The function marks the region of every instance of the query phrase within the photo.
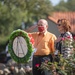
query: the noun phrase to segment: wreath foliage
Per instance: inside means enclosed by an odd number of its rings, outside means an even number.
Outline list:
[[[12,58],[12,60],[13,58],[15,62],[16,61],[18,63],[24,63],[28,62],[29,59],[33,50],[32,49],[32,43],[31,45],[30,40],[27,33],[24,31],[19,29],[14,31],[13,31],[10,36],[9,41],[8,49],[10,50],[8,50]],[[15,52],[14,54],[13,46],[13,42],[16,37],[17,37],[20,36],[24,38],[27,44],[28,49],[27,53],[24,57],[20,57],[16,56]]]

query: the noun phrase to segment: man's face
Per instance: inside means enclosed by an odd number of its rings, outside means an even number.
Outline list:
[[[41,20],[39,20],[38,25],[38,31],[42,33],[43,33],[47,31],[47,27],[48,27],[45,21]]]

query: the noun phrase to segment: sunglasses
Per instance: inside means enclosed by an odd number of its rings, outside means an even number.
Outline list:
[[[57,24],[57,26],[61,26],[61,24]]]

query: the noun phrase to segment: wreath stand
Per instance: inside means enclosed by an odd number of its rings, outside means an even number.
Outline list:
[[[17,62],[18,66],[18,70],[19,69],[21,68],[21,64],[23,64],[27,63],[30,58],[31,54],[33,50],[32,45],[30,42],[30,39],[28,35],[25,31],[19,29],[14,31],[11,33],[9,40],[8,49],[8,50],[10,54],[12,59],[16,62]]]

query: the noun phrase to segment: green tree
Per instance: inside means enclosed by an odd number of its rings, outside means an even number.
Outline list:
[[[52,5],[50,1],[51,0],[21,0],[23,1],[19,0],[11,0],[13,1],[9,0],[4,0],[4,3],[9,6],[7,7],[10,8],[11,11],[12,5],[16,7],[14,8],[19,8],[21,12],[22,10],[25,14],[26,13],[24,18],[23,18],[26,24],[27,25],[31,24],[31,26],[34,21],[39,19],[40,18],[46,18],[48,14],[49,16],[50,14],[50,13],[52,10]]]
[[[58,3],[55,7],[54,5],[54,11],[63,11],[61,12],[70,11],[75,11],[75,0],[68,0],[65,2],[64,0],[60,0],[59,5]]]
[[[64,0],[60,0],[59,4],[55,6],[54,7],[54,11],[62,11],[63,12],[68,11],[68,8],[66,6],[66,2]]]
[[[21,17],[22,18],[20,14],[22,13],[18,10],[20,9],[16,9],[14,8],[11,12],[9,9],[7,6],[7,5],[0,3],[0,12],[1,10],[0,15],[0,43],[4,42],[4,40],[5,42],[11,32],[18,26],[20,26],[21,21]]]
[[[53,11],[52,5],[50,1],[51,0],[0,0],[0,44],[5,44],[9,37],[12,31],[17,30],[15,29],[21,28],[21,25],[22,21],[25,22],[27,28],[28,27],[30,26],[39,19],[42,18],[46,18],[49,14],[50,16],[52,9]]]
[[[67,0],[67,4],[66,4],[69,11],[75,11],[75,0]]]

